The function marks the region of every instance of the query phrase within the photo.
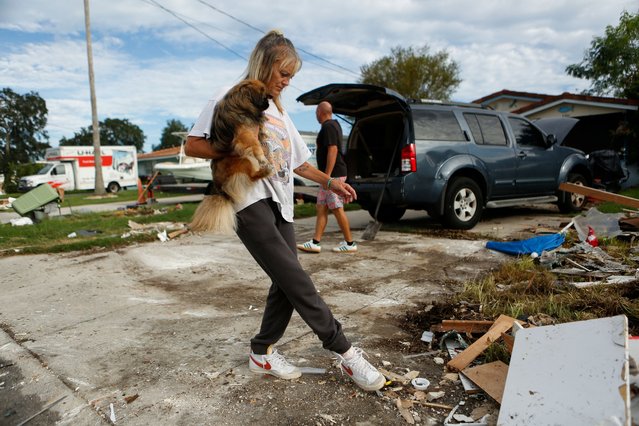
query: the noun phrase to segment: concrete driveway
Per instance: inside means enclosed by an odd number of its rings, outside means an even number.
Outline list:
[[[235,236],[187,235],[165,243],[157,242],[109,251],[0,258],[0,327],[0,423],[15,424],[44,409],[30,424],[217,425],[243,425],[256,422],[274,424],[385,424],[404,423],[394,407],[375,394],[361,392],[335,369],[329,354],[296,314],[278,348],[298,365],[326,369],[326,374],[307,374],[292,382],[250,375],[247,366],[248,341],[257,330],[269,281]],[[479,234],[493,239],[510,235],[519,239],[536,226],[560,229],[559,224],[566,219],[551,208],[490,216],[462,240],[390,232],[382,228],[373,241],[360,241],[360,251],[352,256],[328,252],[317,255],[299,254],[320,292],[344,326],[348,337],[369,352],[374,365],[433,372],[442,370],[420,358],[403,359],[401,342],[411,338],[399,325],[398,318],[423,303],[439,299],[459,290],[462,283],[475,278],[508,258],[484,248],[485,238],[475,239]],[[370,217],[362,211],[348,213],[357,239]],[[440,424],[447,412],[423,409],[420,424]],[[298,241],[311,237],[315,218],[297,221]],[[328,248],[342,239],[332,218],[322,244]],[[404,221],[429,226],[426,214],[410,213]]]

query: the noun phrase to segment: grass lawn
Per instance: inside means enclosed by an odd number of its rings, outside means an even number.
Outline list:
[[[158,239],[157,234],[165,229],[169,232],[181,228],[189,222],[198,204],[193,202],[176,205],[164,204],[160,207],[151,205],[143,205],[136,209],[108,211],[99,213],[84,213],[61,216],[53,216],[39,223],[26,226],[13,226],[9,223],[0,225],[0,256],[20,254],[52,253],[96,249],[112,249],[140,242],[153,241]],[[315,203],[295,204],[295,218],[300,218],[316,216]],[[129,201],[133,203],[137,198],[137,192],[129,191],[128,195],[124,192],[118,193],[117,201]],[[129,226],[129,221],[148,226],[146,230],[132,230]],[[86,200],[87,194],[71,194],[78,201]],[[358,204],[349,204],[347,210],[359,209]],[[72,206],[84,205],[71,201]],[[67,206],[66,194],[63,206]],[[163,198],[169,194],[161,194]],[[158,198],[158,193],[153,194]]]
[[[65,207],[71,206],[71,207],[87,205],[101,204],[119,202],[129,202],[133,203],[137,201],[138,195],[138,191],[135,189],[129,189],[125,190],[122,190],[114,194],[108,193],[103,196],[97,196],[91,191],[77,191],[65,192],[62,206]],[[188,195],[184,193],[175,193],[159,191],[154,191],[153,194],[155,199],[160,199],[170,197]],[[0,200],[10,197],[16,198],[16,199],[25,194],[23,193],[17,193],[13,194],[1,195]]]

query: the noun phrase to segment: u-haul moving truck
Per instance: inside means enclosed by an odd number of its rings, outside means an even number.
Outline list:
[[[66,190],[95,190],[95,162],[93,146],[62,146],[47,149],[42,169],[36,175],[26,176],[20,179],[19,186],[19,191],[27,191],[40,185],[46,183],[55,188],[62,188]],[[137,185],[138,174],[137,163],[137,154],[135,146],[101,146],[100,150],[101,154],[103,180],[107,191],[116,192],[123,188]]]

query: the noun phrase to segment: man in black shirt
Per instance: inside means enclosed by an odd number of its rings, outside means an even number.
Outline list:
[[[329,190],[332,180],[338,180],[345,181],[347,174],[346,164],[340,149],[343,136],[341,127],[338,121],[332,118],[332,105],[324,100],[316,108],[316,118],[321,125],[321,129],[317,137],[316,150],[318,169],[331,176],[326,189],[320,188],[317,199],[317,214],[314,238],[304,243],[297,245],[298,249],[306,252],[317,253],[321,252],[321,239],[327,224],[329,210],[333,213],[345,239],[337,247],[333,248],[334,252],[352,253],[357,251],[357,245],[352,238],[349,221],[343,207],[345,202],[341,197]]]

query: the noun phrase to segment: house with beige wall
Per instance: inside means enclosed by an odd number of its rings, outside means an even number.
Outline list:
[[[566,92],[559,95],[550,95],[535,93],[504,90],[479,98],[473,102],[492,109],[520,114],[533,121],[544,118],[571,117],[579,120],[562,144],[583,150],[586,154],[599,150],[613,150],[619,153],[623,159],[633,170],[631,183],[639,185],[639,112],[639,100],[581,95]]]

